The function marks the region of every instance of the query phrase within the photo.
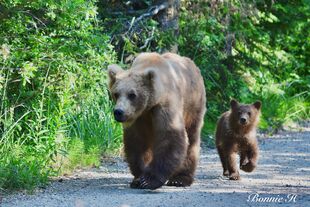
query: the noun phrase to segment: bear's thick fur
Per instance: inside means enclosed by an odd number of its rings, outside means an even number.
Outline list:
[[[203,80],[199,70],[189,58],[170,53],[166,53],[162,55],[155,53],[141,53],[134,61],[129,70],[122,70],[118,65],[110,65],[108,69],[110,91],[115,102],[114,115],[116,120],[123,123],[124,140],[124,150],[126,159],[134,178],[131,184],[131,188],[138,188],[155,189],[160,187],[168,180],[167,185],[176,186],[188,186],[192,184],[199,154],[200,144],[200,133],[206,108],[206,103],[205,90]]]
[[[228,176],[232,180],[239,180],[240,177],[236,161],[237,152],[240,154],[240,169],[246,172],[252,172],[255,168],[257,164],[258,154],[258,146],[256,138],[256,128],[259,121],[260,111],[262,102],[258,101],[252,104],[239,104],[236,100],[232,100],[230,104],[231,104],[231,110],[224,113],[222,115],[218,122],[216,132],[216,145],[221,161],[223,168],[223,175]]]

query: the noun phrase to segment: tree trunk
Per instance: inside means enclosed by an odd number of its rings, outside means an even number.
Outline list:
[[[180,0],[154,0],[153,3],[154,7],[162,4],[166,4],[167,8],[161,11],[156,15],[154,19],[159,22],[162,31],[172,30],[174,35],[177,37],[179,33],[179,16]],[[168,50],[172,52],[177,53],[178,49],[177,44],[175,44],[169,49]]]

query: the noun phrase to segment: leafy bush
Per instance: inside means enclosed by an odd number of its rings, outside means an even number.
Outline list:
[[[307,119],[309,113],[309,72],[306,68],[309,62],[306,58],[309,50],[306,31],[309,26],[309,5],[304,1],[293,1],[277,2],[263,0],[259,1],[209,1],[199,0],[197,1],[182,1],[179,22],[179,35],[177,39],[171,31],[161,31],[155,21],[149,18],[144,18],[139,22],[134,21],[147,10],[150,1],[142,1],[145,7],[141,7],[137,10],[128,7],[120,1],[116,1],[112,6],[107,6],[109,2],[101,3],[103,11],[101,17],[106,25],[110,26],[108,32],[113,38],[112,44],[114,44],[120,61],[127,63],[131,61],[136,54],[145,51],[153,51],[162,52],[166,49],[170,49],[171,45],[178,44],[179,54],[192,58],[201,70],[206,85],[208,103],[203,135],[212,146],[215,126],[217,120],[221,113],[229,109],[229,100],[234,97],[242,102],[250,103],[258,99],[263,102],[263,114],[260,129],[265,130],[275,131],[284,125],[296,120]],[[107,11],[117,12],[115,16],[111,15]],[[148,47],[141,47],[146,43]]]
[[[309,118],[309,73],[306,69],[307,62],[306,57],[309,50],[309,44],[305,35],[301,40],[297,33],[301,35],[310,24],[306,20],[309,15],[309,8],[304,1],[295,1],[290,3],[265,1],[232,1],[219,1],[215,2],[197,1],[193,2],[183,2],[180,25],[179,50],[181,54],[191,57],[200,68],[205,79],[208,102],[208,109],[204,131],[206,136],[214,131],[216,121],[221,113],[229,109],[229,102],[231,98],[236,98],[243,102],[251,103],[259,98],[263,103],[261,129],[275,131],[289,122]],[[296,11],[300,11],[302,15],[296,17]]]
[[[0,94],[1,98],[0,111],[0,188],[31,188],[46,182],[49,175],[57,175],[59,168],[50,168],[62,164],[53,162],[61,155],[68,157],[74,165],[78,165],[77,161],[90,166],[93,161],[97,166],[101,153],[119,147],[121,130],[119,125],[115,124],[110,116],[111,104],[107,95],[105,71],[101,70],[114,60],[114,53],[109,42],[109,36],[103,34],[98,24],[95,1],[83,1],[79,0],[67,1],[10,1],[1,2],[1,9],[5,12],[1,13],[0,34],[1,53],[0,58]],[[72,157],[73,152],[81,150],[82,147],[85,156],[89,154],[94,159],[85,162]]]
[[[118,4],[112,6],[113,11],[119,11],[115,17],[106,12],[101,16],[110,27],[110,32],[121,62],[131,62],[133,54],[145,51],[153,51],[162,52],[177,43],[180,54],[191,58],[200,68],[205,81],[208,102],[203,135],[211,146],[216,122],[221,113],[229,109],[229,102],[231,98],[235,98],[242,102],[250,103],[258,99],[263,102],[263,113],[260,129],[273,132],[292,121],[307,119],[309,113],[309,72],[306,68],[309,63],[307,59],[309,48],[306,29],[309,25],[309,7],[305,1],[284,2],[263,0],[259,1],[209,1],[200,0],[196,1],[182,1],[179,22],[179,34],[178,38],[169,31],[161,31],[154,20],[145,18],[138,23],[134,20],[148,9],[142,8],[130,13],[126,12],[127,8]],[[102,8],[106,11],[112,8],[106,4]],[[146,43],[148,47],[140,47]],[[148,1],[141,1],[147,5]]]

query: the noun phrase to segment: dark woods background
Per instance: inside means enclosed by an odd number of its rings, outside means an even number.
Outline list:
[[[263,108],[260,129],[272,134],[284,126],[291,126],[295,123],[309,118],[309,31],[309,2],[305,0],[288,1],[272,0],[210,0],[182,1],[171,0],[165,1],[74,0],[68,1],[36,0],[3,0],[0,4],[0,191],[17,188],[31,188],[46,183],[49,176],[71,172],[74,169],[86,166],[99,166],[101,154],[118,152],[121,146],[121,127],[113,121],[111,114],[112,105],[108,97],[105,68],[111,63],[117,63],[127,67],[138,53],[146,51],[155,51],[159,52],[172,51],[191,58],[199,67],[204,77],[208,100],[203,137],[209,145],[213,145],[213,133],[216,121],[220,114],[229,108],[230,99],[235,98],[243,102],[251,103],[258,99],[263,102]]]

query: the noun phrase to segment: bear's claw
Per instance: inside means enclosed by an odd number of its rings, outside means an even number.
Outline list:
[[[184,186],[182,182],[180,181],[168,181],[167,186],[171,186],[182,187]]]
[[[232,180],[240,180],[240,176],[239,173],[232,173],[231,175],[230,173],[229,179]]]
[[[223,176],[229,176],[229,171],[228,170],[224,170],[223,172]]]
[[[144,189],[149,189],[154,190],[162,186],[164,183],[159,180],[155,179],[148,179],[147,177],[143,176],[139,179],[139,187],[137,188]]]
[[[130,187],[133,188],[139,188],[140,183],[140,179],[138,178],[137,178],[133,179],[134,180],[130,183]]]
[[[193,180],[193,178],[189,176],[186,176],[181,175],[174,177],[168,180],[170,181],[167,182],[167,186],[171,186],[182,187],[190,186],[192,184]]]

